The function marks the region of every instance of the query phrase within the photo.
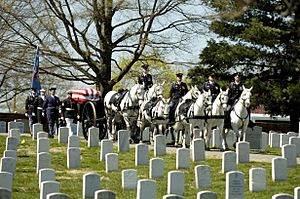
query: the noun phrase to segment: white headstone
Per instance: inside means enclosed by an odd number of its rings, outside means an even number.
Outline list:
[[[58,143],[66,144],[68,143],[69,131],[69,127],[59,127],[58,134]]]
[[[0,199],[11,199],[12,197],[11,190],[8,189],[3,187],[0,187]]]
[[[48,138],[41,138],[37,139],[37,153],[45,152],[49,153],[50,149],[50,142]]]
[[[7,137],[6,140],[6,150],[13,150],[17,151],[18,143],[19,145],[19,140],[17,138],[13,137]]]
[[[5,150],[3,153],[3,157],[8,157],[15,158],[16,160],[17,156],[17,152],[14,150]]]
[[[83,198],[90,197],[94,197],[94,193],[98,190],[100,189],[100,175],[95,173],[88,173],[83,176]]]
[[[166,155],[166,143],[165,136],[163,135],[155,135],[154,138],[154,157],[162,156]]]
[[[151,128],[147,127],[143,130],[142,135],[143,140],[141,141],[150,141],[150,129]]]
[[[282,146],[282,157],[287,159],[287,166],[288,168],[292,168],[297,166],[297,158],[296,149],[296,145],[292,144],[286,144]]]
[[[251,168],[249,171],[249,191],[252,192],[256,192],[265,191],[266,189],[266,170],[262,168]]]
[[[156,199],[156,182],[153,180],[145,179],[141,179],[143,180],[138,180],[137,185],[137,199]]]
[[[280,136],[280,147],[282,147],[284,145],[289,143],[289,137],[291,137],[287,134],[281,133]]]
[[[16,124],[17,122],[17,127],[20,131],[20,134],[23,134],[25,131],[25,127],[24,122],[21,122],[17,121]]]
[[[193,139],[192,144],[192,161],[195,162],[200,161],[204,161],[205,159],[205,144],[203,139],[199,138],[195,139]]]
[[[47,195],[51,193],[55,193],[60,191],[60,186],[59,182],[55,181],[44,181],[41,183],[40,198],[41,199],[46,199]]]
[[[4,121],[0,121],[0,133],[7,133],[6,124],[6,122]]]
[[[67,168],[80,168],[80,148],[76,147],[70,147],[69,149],[68,147],[67,154]]]
[[[1,157],[0,164],[0,172],[8,172],[14,174],[16,170],[16,159],[11,157],[3,157],[2,159]]]
[[[100,161],[104,161],[105,159],[106,154],[114,152],[113,151],[113,142],[111,140],[107,139],[102,139],[104,140],[101,140],[100,158]]]
[[[122,188],[125,190],[133,189],[134,191],[137,187],[137,171],[133,169],[128,169],[126,170],[122,170]]]
[[[21,132],[20,129],[11,129],[9,133],[10,138],[11,137],[14,137],[18,139],[19,141],[20,139]]]
[[[273,132],[275,133],[270,133],[270,147],[273,148],[279,148],[280,146],[280,134]]]
[[[272,196],[272,199],[294,199],[294,196],[289,194],[281,193],[277,194],[276,194]]]
[[[39,170],[42,169],[47,168],[51,168],[51,157],[50,153],[44,152],[40,152],[42,153],[38,153],[37,158],[37,168],[36,172],[38,175]]]
[[[179,148],[178,150],[177,148],[176,157],[176,169],[189,168],[190,166],[190,160],[189,162],[190,156],[190,150],[186,148]]]
[[[118,133],[118,151],[121,152],[129,152],[129,140],[130,132],[126,130],[119,130]]]
[[[84,136],[83,135],[82,126],[82,124],[79,120],[77,123],[77,131],[76,129],[77,134],[76,135],[80,137]]]
[[[298,137],[299,135],[299,133],[293,132],[289,131],[291,132],[287,132],[287,134],[291,137]]]
[[[94,127],[90,127],[92,128],[89,128],[88,133],[88,147],[98,147],[99,145],[99,128]]]
[[[154,178],[159,178],[164,176],[164,160],[160,158],[152,158],[150,161],[149,175],[151,179]]]
[[[40,169],[39,172],[39,190],[41,187],[41,183],[45,181],[55,181],[55,171],[56,170],[47,168],[45,169]]]
[[[77,136],[77,124],[73,123],[71,123],[70,128],[70,130],[69,134],[70,132],[69,136],[73,135]]]
[[[290,137],[289,140],[289,144],[294,144],[296,147],[296,153],[297,155],[300,154],[300,137]]]
[[[228,199],[244,199],[244,175],[242,172],[236,171],[231,171],[226,173],[226,189],[225,198]]]
[[[236,149],[237,155],[237,164],[242,163],[248,163],[249,161],[250,146],[249,142],[247,142],[241,141],[243,142],[238,142],[237,145]]]
[[[7,132],[10,132],[11,129],[19,129],[19,127],[18,123],[14,121],[10,121],[9,123],[8,121],[8,127]]]
[[[278,157],[279,158],[273,158],[272,161],[272,180],[275,181],[286,181],[287,179],[288,170],[287,169],[287,160],[286,158],[282,158]]]
[[[175,138],[173,138],[172,130],[170,126],[169,128],[165,130],[166,142],[166,144],[170,144],[173,143]]]
[[[74,147],[79,148],[80,148],[80,137],[79,137],[76,135],[72,135],[68,137],[68,148]]]
[[[261,144],[262,148],[263,151],[267,148],[268,144],[268,139],[269,135],[265,132],[262,132],[262,138],[261,142],[262,146]]]
[[[261,149],[262,147],[262,127],[256,126],[252,127],[254,128],[250,128],[248,127],[246,131],[246,136],[245,138],[247,142],[249,142],[250,145],[250,149]]]
[[[236,140],[236,136],[233,130],[229,130],[227,135],[226,138],[228,146],[229,147],[233,147],[234,144]]]
[[[217,193],[209,191],[200,191],[202,192],[198,192],[197,195],[197,199],[217,199]]]
[[[34,124],[33,125],[32,134],[32,138],[33,140],[37,139],[37,133],[39,132],[43,132],[43,125],[38,123]]]
[[[218,148],[219,147],[221,143],[219,142],[221,142],[220,133],[219,129],[213,129],[212,133],[211,146],[215,148]]]
[[[67,194],[56,192],[58,193],[53,192],[55,193],[51,193],[47,194],[46,199],[70,199],[70,198]]]
[[[236,153],[231,151],[227,151],[222,153],[222,173],[225,173],[231,171],[235,171],[237,168],[236,163],[237,165],[236,161],[237,163]]]
[[[135,148],[135,164],[136,166],[143,165],[148,165],[148,157],[149,149],[148,145],[144,144],[140,143],[142,144],[137,144]]]
[[[167,193],[170,194],[175,194],[183,196],[184,192],[184,172],[180,171],[172,171],[168,172],[168,186]]]
[[[7,189],[11,191],[12,191],[12,190],[13,174],[9,172],[0,172],[0,187],[6,188]]]
[[[37,133],[37,140],[41,138],[48,138],[48,133],[46,132],[41,131]]]
[[[294,199],[300,199],[300,186],[296,187],[294,189]]]
[[[201,130],[198,128],[194,128],[193,131],[193,139],[196,139],[201,138]]]
[[[116,193],[113,192],[109,190],[99,190],[95,192],[94,199],[115,199],[116,197]]]
[[[163,198],[164,199],[184,199],[184,197],[180,195],[174,194],[166,194],[168,195],[164,195]]]
[[[210,168],[208,165],[199,165],[195,167],[195,176],[196,188],[200,189],[204,188],[203,189],[211,187],[211,183]]]
[[[118,154],[116,153],[107,153],[106,156],[105,160],[106,162],[106,172],[118,171]]]

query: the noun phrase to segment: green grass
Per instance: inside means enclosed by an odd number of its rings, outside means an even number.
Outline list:
[[[56,180],[61,184],[61,192],[67,194],[72,198],[77,199],[82,198],[82,178],[85,173],[92,172],[100,174],[101,178],[101,188],[111,190],[117,193],[117,198],[126,198],[131,199],[136,197],[136,191],[123,191],[121,184],[121,171],[125,169],[137,169],[139,179],[144,179],[149,178],[149,170],[148,166],[142,166],[136,167],[134,163],[134,148],[131,148],[129,153],[119,153],[119,172],[105,173],[105,162],[99,161],[100,151],[100,147],[96,148],[88,148],[86,142],[81,142],[81,169],[67,169],[66,156],[67,146],[63,144],[58,144],[56,139],[51,139],[51,149],[52,167],[56,172]],[[271,177],[271,163],[264,163],[250,162],[250,163],[238,165],[238,170],[245,174],[245,198],[255,198],[259,199],[270,198],[277,193],[286,193],[293,194],[293,189],[300,185],[300,167],[288,169],[288,181],[284,182],[272,182]],[[17,168],[13,184],[13,195],[14,199],[34,199],[39,198],[38,179],[36,172],[36,142],[32,141],[30,137],[22,137],[26,142],[19,146],[17,154]],[[207,160],[195,163],[191,162],[190,169],[184,169],[185,177],[185,185],[184,194],[185,198],[196,198],[196,194],[201,190],[195,188],[194,169],[195,165],[209,165],[211,170],[212,186],[209,190],[216,192],[219,198],[225,198],[225,174],[221,174],[221,159],[207,159]],[[249,168],[258,167],[265,168],[267,172],[267,190],[263,192],[250,193],[248,189]],[[171,153],[164,156],[165,174],[163,178],[156,179],[157,185],[157,198],[160,198],[167,193],[167,175],[168,171],[175,170],[175,154]],[[5,149],[5,136],[0,136],[0,151],[2,154]],[[280,150],[275,150],[268,148],[267,153],[272,154],[280,154]],[[153,158],[153,149],[149,154],[149,158]],[[117,148],[114,148],[114,152],[117,152]]]

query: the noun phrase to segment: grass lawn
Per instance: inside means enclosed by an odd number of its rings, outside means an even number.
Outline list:
[[[101,189],[106,189],[111,190],[117,193],[117,198],[121,199],[126,198],[131,199],[136,198],[136,191],[123,191],[121,184],[121,171],[125,169],[137,169],[139,179],[145,179],[149,178],[149,166],[142,166],[136,167],[134,161],[134,148],[131,148],[129,153],[119,153],[119,172],[105,173],[105,162],[100,162],[100,147],[96,148],[88,148],[86,142],[81,142],[81,169],[67,169],[67,145],[63,144],[58,144],[56,139],[51,139],[51,147],[50,151],[52,160],[52,167],[56,172],[56,180],[61,184],[61,192],[68,194],[71,198],[76,199],[82,198],[82,190],[83,174],[90,172],[94,172],[100,174],[101,178]],[[249,162],[251,163],[237,165],[238,171],[242,171],[245,175],[245,198],[270,199],[274,194],[281,193],[293,194],[294,187],[300,186],[300,166],[288,169],[288,181],[284,182],[272,182],[271,177],[271,163],[267,163]],[[17,168],[13,184],[13,199],[34,199],[39,198],[38,177],[36,173],[36,141],[32,141],[30,137],[21,137],[26,141],[19,146],[17,154]],[[191,162],[190,169],[182,169],[185,174],[185,185],[184,194],[185,198],[196,198],[196,193],[202,191],[195,188],[194,167],[198,165],[209,165],[211,170],[212,185],[209,190],[217,193],[219,198],[225,198],[225,174],[221,173],[222,162],[221,159],[208,159],[195,163]],[[248,188],[249,168],[260,167],[265,168],[267,172],[267,191],[261,192],[251,193]],[[156,179],[157,185],[157,198],[160,198],[167,193],[167,172],[175,170],[175,153],[170,153],[163,157],[165,168],[165,173],[164,178]],[[2,154],[5,149],[5,136],[0,136],[0,151]],[[274,154],[280,154],[280,150],[273,150],[268,148],[266,153]],[[153,149],[149,154],[150,158],[153,158]],[[117,153],[116,146],[113,151]]]

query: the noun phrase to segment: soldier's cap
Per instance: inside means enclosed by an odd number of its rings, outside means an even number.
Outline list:
[[[210,73],[209,72],[208,77],[212,77],[215,78],[216,76],[216,74],[214,73]]]
[[[51,91],[52,90],[56,90],[56,87],[51,87],[49,90]]]
[[[70,90],[68,90],[67,93],[68,94],[72,95],[72,91]]]
[[[242,74],[239,72],[238,72],[234,74],[234,78],[235,77],[237,76],[242,77]]]
[[[141,67],[144,69],[148,69],[149,65],[147,64],[143,64]]]
[[[177,73],[176,74],[177,77],[182,77],[183,75],[183,73],[181,72],[179,72]]]
[[[36,91],[37,89],[33,87],[32,87],[29,89]]]
[[[40,89],[40,92],[46,92],[46,90],[44,89]]]

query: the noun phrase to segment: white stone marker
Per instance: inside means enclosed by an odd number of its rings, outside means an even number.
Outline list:
[[[287,159],[287,167],[289,168],[293,168],[297,166],[297,158],[296,149],[296,145],[290,144],[292,145],[288,144],[287,144],[282,147],[282,157]]]
[[[164,199],[184,199],[184,197],[180,195],[174,194],[166,194],[168,195],[164,195],[163,198]]]
[[[289,138],[290,136],[286,134],[282,133],[280,135],[280,147],[281,147],[286,144],[288,144],[289,140]]]
[[[191,167],[190,166],[190,160],[189,162],[190,156],[190,150],[186,148],[179,148],[178,150],[177,148],[176,157],[176,169],[180,169],[184,168],[183,169]]]
[[[122,187],[124,190],[128,190],[133,189],[134,191],[137,187],[137,171],[133,169],[129,169],[125,170],[122,170]]]
[[[222,153],[222,173],[225,173],[231,171],[235,171],[237,169],[236,162],[237,162],[236,159],[236,153],[231,151],[227,151]]]
[[[154,138],[154,157],[162,156],[166,155],[166,139],[164,135],[155,135]]]
[[[55,193],[60,191],[60,186],[59,182],[55,181],[43,181],[41,184],[40,195],[40,199],[46,199],[47,195],[51,193]]]
[[[68,137],[68,148],[74,147],[79,148],[80,148],[80,137],[79,137],[75,135],[72,135]]]
[[[46,132],[41,131],[37,133],[37,140],[41,138],[48,138],[48,133]]]
[[[7,133],[6,126],[6,122],[4,121],[0,121],[0,133]]]
[[[141,179],[143,180],[138,180],[137,185],[137,195],[136,199],[156,199],[156,181],[147,179]]]
[[[197,166],[196,166],[194,170],[195,170],[195,178],[196,188],[200,189],[205,188],[203,189],[211,187],[211,183],[210,168],[208,165],[199,165]]]
[[[18,139],[19,141],[20,139],[21,132],[20,129],[11,129],[9,133],[9,137],[14,137]]]
[[[280,146],[280,134],[276,133],[270,133],[270,147],[273,148],[279,148]]]
[[[266,170],[262,168],[251,168],[249,171],[249,191],[252,192],[256,192],[265,191],[266,189]]]
[[[94,199],[115,199],[116,197],[116,193],[112,192],[114,191],[106,190],[99,190],[95,192]]]
[[[69,143],[68,142],[69,131],[69,127],[59,127],[58,134],[58,143],[65,144]]]
[[[297,155],[300,154],[300,137],[290,137],[289,140],[289,144],[294,144],[296,147],[296,153]]]
[[[98,190],[100,189],[100,175],[95,173],[88,173],[84,175],[83,176],[83,198],[90,197],[94,197],[94,193]]]
[[[98,147],[99,145],[99,128],[94,127],[90,127],[92,128],[89,128],[88,133],[88,147]]]
[[[221,142],[220,133],[219,129],[213,129],[212,134],[211,145],[212,147],[217,148],[220,146]]]
[[[175,194],[183,196],[184,192],[184,172],[180,171],[172,171],[168,172],[168,186],[167,193],[170,194]]]
[[[266,132],[262,132],[262,138],[261,143],[262,149],[264,152],[267,147],[268,145],[268,136],[269,136]]]
[[[75,134],[79,137],[82,137],[83,136],[82,125],[82,124],[79,120],[77,123],[77,132],[76,130],[77,134]]]
[[[300,186],[296,187],[294,189],[294,199],[300,199]]]
[[[143,138],[142,136],[143,140],[141,141],[150,141],[150,129],[151,128],[147,127],[143,130],[142,135],[143,133]]]
[[[11,191],[11,190],[1,187],[0,188],[0,199],[11,199],[12,198]]]
[[[118,154],[116,153],[107,153],[106,156],[105,161],[106,159],[106,172],[118,171]]]
[[[164,160],[160,158],[153,158],[151,159],[150,160],[149,176],[151,179],[156,178],[160,178],[164,176]]]
[[[290,131],[286,133],[291,137],[298,137],[299,135],[299,134],[295,132]]]
[[[114,152],[113,151],[113,142],[111,140],[107,139],[102,139],[104,140],[101,140],[100,158],[100,161],[104,161],[105,159],[106,154]]]
[[[199,128],[194,128],[193,131],[193,139],[196,139],[201,138],[201,132]]]
[[[0,187],[6,188],[7,189],[11,191],[12,191],[12,190],[13,174],[8,172],[0,172]]]
[[[237,145],[236,149],[237,153],[237,164],[242,163],[247,163],[249,162],[249,158],[250,148],[249,142],[241,141],[243,142],[238,142]]]
[[[9,122],[8,123],[8,127],[7,132],[4,133],[6,133],[10,132],[11,129],[19,129],[19,126],[17,122],[13,121]]]
[[[233,147],[233,143],[234,144],[236,140],[236,136],[233,130],[229,130],[227,135],[226,138],[228,146],[229,147]]]
[[[13,150],[17,151],[18,143],[19,145],[19,140],[17,138],[13,137],[7,137],[6,140],[6,150]]]
[[[286,181],[287,179],[288,172],[287,167],[287,160],[286,158],[282,158],[278,157],[279,158],[273,158],[272,161],[272,180],[275,181]]]
[[[32,138],[33,140],[37,139],[37,136],[38,132],[43,132],[43,125],[39,123],[35,123],[37,124],[33,124],[32,133]]]
[[[50,142],[48,138],[41,138],[37,139],[37,153],[45,152],[49,153],[50,149]]]
[[[249,142],[250,148],[251,149],[257,149],[261,150],[262,146],[262,127],[256,126],[255,126],[252,128],[248,127],[246,130],[245,139],[245,141]]]
[[[118,151],[121,152],[129,152],[129,140],[130,132],[126,130],[119,130],[118,133]]]
[[[51,168],[51,157],[50,153],[44,152],[40,152],[42,153],[38,153],[37,158],[37,168],[36,172],[38,175],[39,170],[42,169],[47,168]]]
[[[135,148],[135,165],[137,166],[144,165],[148,165],[148,160],[149,146],[145,144],[139,143],[141,144],[137,144]]]
[[[24,122],[15,120],[17,124],[17,128],[20,129],[20,133],[23,134],[25,130],[25,127]],[[29,128],[29,125],[28,126]]]
[[[209,191],[201,191],[197,193],[197,199],[217,199],[217,193]]]
[[[67,168],[80,168],[80,148],[74,147],[70,147],[69,149],[68,147],[67,154]]]
[[[281,193],[277,194],[276,194],[272,196],[272,199],[294,199],[294,196],[289,194]]]
[[[8,157],[15,158],[16,160],[17,156],[17,152],[14,150],[5,150],[3,153],[3,157]]]
[[[46,199],[70,199],[70,198],[67,194],[56,192],[58,193],[53,193],[47,194]]]
[[[3,157],[2,159],[1,157],[0,164],[0,172],[8,172],[14,174],[16,170],[16,160],[15,158],[7,157]]]
[[[39,190],[41,187],[41,183],[45,181],[55,181],[55,171],[56,170],[47,168],[45,169],[40,169],[39,172]]]
[[[192,161],[195,162],[200,161],[204,161],[205,159],[205,144],[203,139],[199,138],[195,139],[193,139],[192,144]]]
[[[228,199],[244,199],[244,175],[242,172],[236,171],[231,171],[226,173],[226,189],[225,198]]]

